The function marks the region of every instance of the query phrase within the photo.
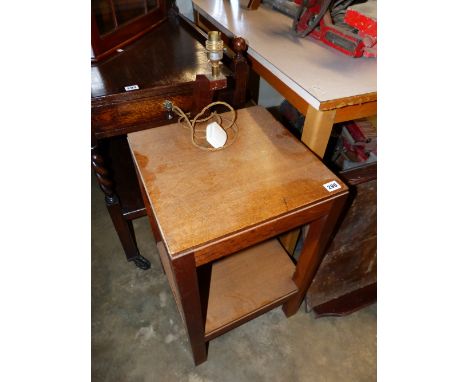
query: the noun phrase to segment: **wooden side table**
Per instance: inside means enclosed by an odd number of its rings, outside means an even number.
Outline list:
[[[257,106],[237,111],[238,137],[234,144],[223,150],[214,152],[203,151],[191,144],[189,131],[175,124],[129,134],[128,139],[135,163],[162,264],[167,276],[179,310],[185,323],[196,365],[207,359],[207,345],[210,340],[243,323],[281,304],[286,317],[296,313],[320,263],[325,245],[341,211],[348,192],[347,187],[304,145],[294,137],[263,108]],[[311,227],[296,265],[277,240],[275,236],[307,223]],[[331,191],[323,186],[333,180],[339,185]]]

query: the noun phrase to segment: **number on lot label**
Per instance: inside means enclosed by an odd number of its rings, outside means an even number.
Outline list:
[[[132,85],[128,86],[125,86],[125,90],[127,91],[138,90],[139,88],[139,86],[137,85]]]
[[[336,181],[332,181],[322,185],[326,188],[325,189],[330,192],[340,189],[341,187]]]

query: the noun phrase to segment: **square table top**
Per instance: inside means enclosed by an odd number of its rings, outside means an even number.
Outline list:
[[[191,250],[237,231],[263,223],[282,215],[328,199],[347,190],[346,186],[303,144],[297,139],[264,108],[257,106],[238,110],[236,122],[239,130],[237,138],[231,146],[219,151],[204,151],[191,144],[190,131],[177,124],[168,125],[129,134],[128,139],[134,160],[170,256]],[[322,185],[334,180],[342,187],[330,192]]]

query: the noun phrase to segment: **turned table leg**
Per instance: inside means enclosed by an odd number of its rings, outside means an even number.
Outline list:
[[[132,221],[124,219],[120,204],[119,199],[114,190],[113,183],[110,177],[108,169],[105,166],[105,162],[96,143],[91,149],[91,161],[93,169],[98,181],[99,186],[105,195],[105,200],[107,208],[126,255],[128,261],[133,261],[137,267],[145,270],[150,268],[151,264],[147,259],[140,255],[136,242]]]

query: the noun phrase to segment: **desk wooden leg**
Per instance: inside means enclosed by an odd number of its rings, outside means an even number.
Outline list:
[[[307,111],[302,134],[301,139],[311,150],[321,158],[323,158],[333,126],[336,112],[335,110],[325,111],[318,111],[309,105]],[[280,240],[288,252],[291,256],[296,245],[299,234],[299,230],[296,230],[281,236]]]
[[[207,344],[204,338],[205,329],[198,280],[197,271],[193,254],[189,254],[172,260],[172,269],[176,285],[178,289],[180,298],[181,308],[194,359],[195,365],[203,363],[207,358]]]
[[[91,163],[101,189],[105,195],[105,200],[107,208],[126,255],[128,261],[133,261],[136,266],[144,270],[149,269],[151,264],[147,259],[140,255],[136,242],[132,221],[126,220],[124,216],[123,216],[118,196],[116,194],[113,187],[113,183],[109,176],[109,172],[105,166],[104,160],[100,153],[97,145],[94,145],[91,150]]]
[[[280,234],[279,239],[281,243],[288,253],[292,256],[294,253],[300,233],[300,228],[297,228],[297,229],[281,235]]]
[[[309,105],[306,115],[301,139],[303,143],[307,145],[311,150],[321,158],[323,158],[329,139],[335,119],[336,110],[320,111]]]
[[[304,242],[304,245],[297,264],[293,279],[298,287],[298,293],[285,303],[282,308],[286,316],[289,317],[295,314],[299,308],[314,277],[322,260],[327,244],[334,229],[337,221],[341,213],[348,194],[346,194],[336,199],[335,199],[331,207],[329,214],[309,224],[309,230]]]

